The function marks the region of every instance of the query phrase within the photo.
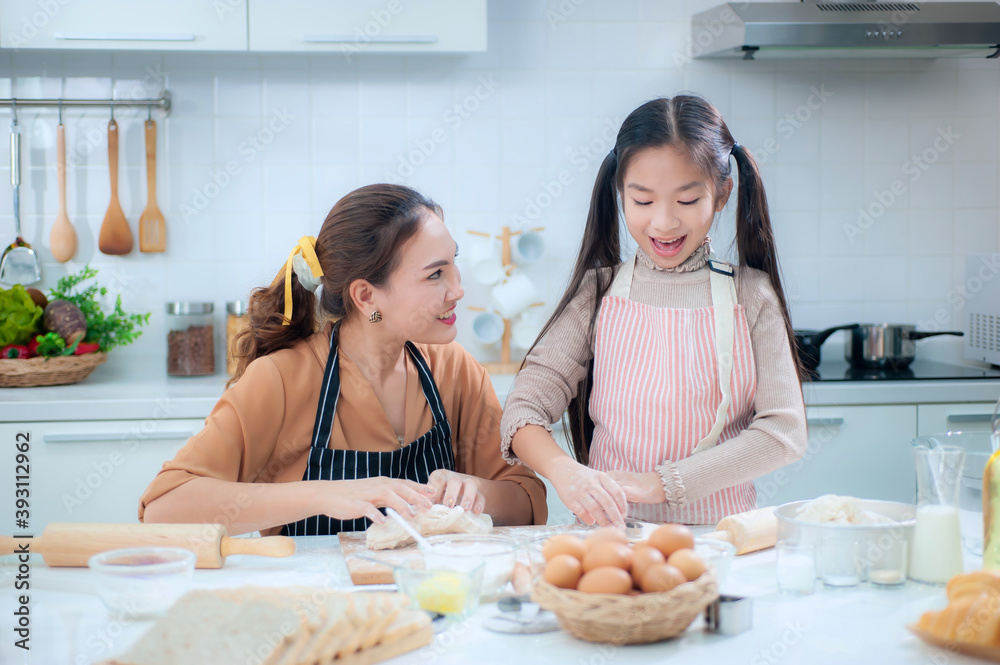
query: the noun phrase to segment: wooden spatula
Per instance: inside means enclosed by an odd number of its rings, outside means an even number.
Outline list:
[[[100,230],[99,239],[99,248],[102,253],[113,255],[122,255],[127,254],[133,249],[133,237],[127,221],[118,199],[118,127],[116,122],[113,118],[109,123],[108,128],[109,162],[111,190],[111,199]]]
[[[70,260],[76,252],[78,244],[77,235],[68,217],[66,202],[66,166],[65,133],[64,125],[60,123],[57,127],[57,163],[58,185],[58,211],[55,222],[50,233],[50,248],[54,258],[59,262],[64,263]]]
[[[156,177],[156,122],[149,118],[145,123],[145,134],[147,177],[147,189],[148,201],[139,221],[140,251],[146,253],[165,252],[165,221],[156,201],[156,189],[155,185]]]
[[[286,557],[295,553],[295,543],[291,538],[280,536],[253,538],[230,538],[224,526],[211,524],[123,524],[101,523],[49,523],[40,537],[29,539],[0,536],[0,553],[5,554],[20,552],[19,546],[27,546],[30,552],[41,554],[47,565],[55,567],[86,567],[91,556],[102,552],[125,548],[144,547],[179,547],[193,551],[197,555],[196,568],[221,568],[227,556],[234,554],[247,554],[275,557]]]

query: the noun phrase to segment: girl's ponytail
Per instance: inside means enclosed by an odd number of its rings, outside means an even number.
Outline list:
[[[569,284],[563,296],[526,355],[541,341],[581,289],[587,272],[594,269],[617,266],[621,261],[620,235],[617,194],[618,184],[618,149],[612,149],[600,166],[593,190],[581,247]],[[594,427],[588,408],[592,378],[592,367],[587,377],[577,386],[577,395],[571,402],[567,410],[574,452],[577,460],[586,465],[588,461],[589,444]],[[598,270],[593,301],[598,304],[610,285],[610,272],[605,276]],[[592,335],[596,319],[597,309],[596,304],[590,320],[588,335]]]
[[[240,378],[253,360],[290,346],[296,342],[316,332],[316,296],[304,287],[293,272],[291,288],[293,306],[291,320],[287,325],[283,325],[285,306],[285,280],[284,275],[273,285],[254,289],[250,295],[247,313],[248,326],[237,334],[233,343],[232,353],[237,362],[237,367],[233,376],[227,383],[226,388]]]
[[[759,168],[752,154],[738,143],[733,143],[732,154],[738,169],[738,180],[736,223],[736,243],[741,265],[761,270],[767,274],[780,303],[793,358],[800,376],[804,378],[804,369],[799,361],[786,298],[781,282],[775,241],[767,201]]]

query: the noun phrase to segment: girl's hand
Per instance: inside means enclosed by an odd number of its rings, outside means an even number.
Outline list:
[[[429,477],[428,484],[433,490],[432,500],[450,508],[460,504],[467,511],[472,511],[475,515],[483,512],[486,500],[481,488],[482,479],[474,476],[467,475],[444,469],[436,469]]]
[[[566,456],[559,460],[548,476],[564,504],[587,525],[614,526],[623,528],[627,509],[626,494],[615,479],[608,474],[587,467]]]
[[[657,472],[647,473],[638,473],[619,471],[611,471],[607,474],[616,481],[624,491],[628,502],[654,504],[665,502],[666,497],[660,476]]]
[[[417,510],[428,509],[432,506],[431,497],[435,490],[428,485],[421,484],[408,480],[380,476],[370,478],[354,480],[317,481],[319,513],[335,519],[346,520],[365,517],[380,525],[387,519],[378,509],[384,507],[391,507],[403,516],[414,516]]]

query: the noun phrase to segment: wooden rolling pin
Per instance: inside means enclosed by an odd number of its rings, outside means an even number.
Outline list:
[[[53,567],[87,567],[90,556],[110,550],[141,547],[177,547],[190,550],[197,555],[196,568],[222,568],[227,556],[234,554],[247,554],[275,557],[286,557],[295,553],[295,543],[291,538],[283,536],[252,538],[230,538],[224,526],[211,524],[123,524],[101,523],[50,523],[39,538],[28,539],[0,536],[0,556],[15,552],[19,546],[28,543],[31,552],[41,554],[46,564]]]
[[[702,537],[726,541],[736,546],[736,555],[748,553],[775,546],[777,539],[777,519],[774,514],[775,506],[771,506],[726,517],[719,522],[715,531]]]

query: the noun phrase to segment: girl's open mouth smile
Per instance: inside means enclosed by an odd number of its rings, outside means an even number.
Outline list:
[[[686,236],[682,236],[667,242],[660,241],[654,238],[650,238],[651,244],[654,251],[657,255],[664,257],[672,257],[678,254],[683,246]]]

